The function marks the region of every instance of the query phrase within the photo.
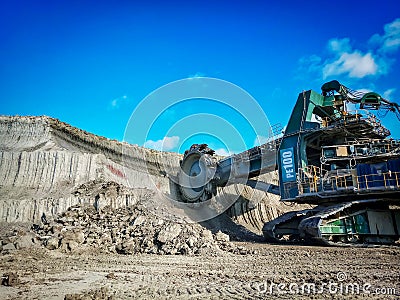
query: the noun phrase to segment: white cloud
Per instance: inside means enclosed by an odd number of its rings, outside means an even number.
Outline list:
[[[114,99],[110,102],[110,105],[112,109],[117,109],[119,108],[121,104],[126,103],[124,102],[128,101],[128,97],[125,95],[122,96]]]
[[[163,139],[155,141],[151,140],[146,141],[143,146],[147,148],[149,148],[162,151],[168,151],[173,149],[178,145],[180,138],[177,136],[173,136],[171,137],[164,137]]]
[[[359,92],[366,93],[373,92],[373,90],[365,88],[361,88],[356,90]]]
[[[398,18],[391,23],[384,25],[384,35],[375,34],[371,37],[369,41],[372,46],[378,46],[380,52],[385,53],[393,52],[397,51],[400,47],[400,18]]]
[[[330,63],[325,64],[322,71],[323,73],[323,79],[326,79],[327,77],[340,75],[345,74],[352,78],[362,78],[369,75],[373,75],[377,74],[379,68],[374,58],[371,53],[364,54],[357,50],[351,53],[345,52],[340,55],[338,59]]]
[[[215,154],[219,155],[220,156],[230,156],[232,153],[228,151],[224,148],[218,148],[220,149],[215,149]]]
[[[383,93],[383,98],[387,100],[393,100],[391,99],[393,95],[396,90],[396,88],[392,88],[387,90]]]
[[[350,78],[360,79],[369,76],[375,76],[387,74],[390,70],[391,65],[395,62],[394,53],[400,49],[400,17],[391,23],[384,25],[384,35],[374,34],[369,40],[369,48],[364,50],[357,49],[353,49],[350,38],[332,38],[327,43],[328,55],[324,57],[313,55],[299,59],[299,71],[304,77],[303,73],[319,74],[325,80],[326,78],[341,75]]]
[[[352,47],[351,47],[349,38],[345,38],[341,39],[333,38],[335,39],[330,39],[328,42],[328,49],[333,52],[337,53],[350,52]]]

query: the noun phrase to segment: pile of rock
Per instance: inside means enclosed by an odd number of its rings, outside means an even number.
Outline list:
[[[36,234],[30,231],[26,224],[22,225],[23,224],[11,224],[2,222],[0,225],[0,253],[5,254],[9,253],[16,250],[33,248],[39,245]]]
[[[96,210],[93,206],[86,205],[79,205],[71,207],[59,217],[49,220],[43,216],[41,224],[32,226],[38,238],[45,247],[51,250],[60,249],[64,251],[79,251],[96,249],[108,252],[126,254],[146,253],[159,254],[216,254],[222,250],[234,252],[234,247],[229,241],[229,236],[221,232],[214,233],[198,224],[181,224],[162,219],[148,212],[141,204],[133,206],[115,209],[104,207],[100,210]]]

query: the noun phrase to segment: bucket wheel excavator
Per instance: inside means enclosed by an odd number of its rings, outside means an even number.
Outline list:
[[[271,221],[264,224],[263,233],[266,240],[271,242],[296,241],[328,245],[359,244],[392,244],[400,239],[400,141],[389,138],[391,132],[382,125],[377,115],[390,111],[400,117],[399,105],[382,98],[378,93],[353,91],[335,80],[323,85],[321,94],[311,90],[300,93],[285,130],[283,134],[267,143],[248,150],[219,160],[213,155],[214,151],[205,144],[194,144],[185,152],[178,175],[180,196],[181,201],[191,203],[206,202],[216,195],[217,188],[231,185],[239,181],[270,193],[280,195],[281,201],[305,204],[310,204],[310,209],[288,212]],[[279,185],[251,180],[256,176],[277,170],[279,175]]]

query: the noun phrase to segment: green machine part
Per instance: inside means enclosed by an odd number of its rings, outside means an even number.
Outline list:
[[[278,163],[281,199],[288,199],[295,198],[298,194],[298,190],[296,182],[296,177],[286,171],[288,170],[292,171],[292,166],[287,164],[291,159],[295,176],[298,169],[304,167],[308,164],[306,153],[307,144],[306,146],[305,138],[314,130],[320,128],[320,124],[312,121],[313,114],[317,115],[323,118],[325,117],[329,118],[339,113],[334,106],[335,102],[334,96],[323,96],[311,90],[300,93],[299,95],[286,128],[285,133],[280,145],[280,150],[278,154]]]
[[[355,234],[369,234],[370,232],[367,216],[367,214],[365,211],[354,215],[339,219],[328,222],[324,225],[320,225],[320,230],[321,234],[335,235],[336,234],[340,235]]]
[[[373,235],[377,236],[381,235],[388,236],[398,236],[400,228],[400,210],[382,210],[366,209],[338,219],[328,221],[325,223],[320,225],[319,229],[322,235],[345,235],[352,234],[373,236]]]
[[[382,98],[380,95],[374,92],[368,92],[370,93],[366,93],[361,99],[360,106],[361,109],[366,108],[378,109],[380,107]]]

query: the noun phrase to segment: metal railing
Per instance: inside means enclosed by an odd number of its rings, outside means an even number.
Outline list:
[[[307,193],[316,193],[332,191],[341,191],[346,190],[361,191],[365,191],[373,189],[387,190],[400,189],[400,172],[394,172],[390,171],[377,174],[375,173],[359,175],[355,174],[355,170],[348,170],[348,173],[335,175],[334,174],[330,174],[326,171],[322,173],[320,168],[315,166],[308,166],[299,170],[298,181],[298,189],[300,195]]]

